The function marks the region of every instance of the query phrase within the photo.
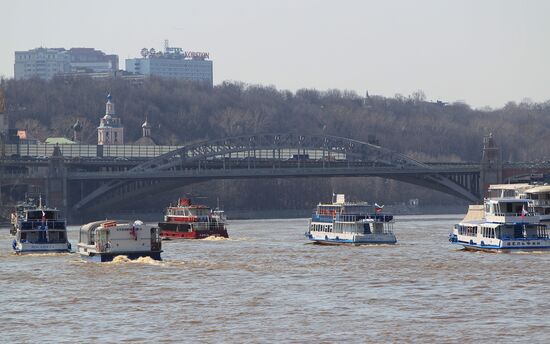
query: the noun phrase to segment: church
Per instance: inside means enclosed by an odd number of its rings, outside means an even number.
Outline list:
[[[111,94],[109,93],[107,97],[105,115],[101,117],[99,127],[97,128],[98,136],[97,145],[124,145],[124,127],[120,118],[116,116],[115,105]],[[142,136],[132,144],[136,145],[157,145],[151,136],[151,126],[146,117],[145,121],[142,125]]]

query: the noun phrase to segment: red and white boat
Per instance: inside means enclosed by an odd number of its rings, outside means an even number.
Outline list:
[[[228,238],[225,217],[218,214],[209,207],[204,205],[198,205],[192,204],[190,199],[186,198],[178,199],[177,205],[168,207],[164,217],[164,222],[159,222],[158,226],[160,230],[160,236],[164,239],[200,239],[212,236],[223,237]]]

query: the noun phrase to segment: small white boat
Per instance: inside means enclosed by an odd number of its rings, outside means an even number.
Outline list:
[[[309,240],[319,244],[329,244],[333,245],[344,244],[360,245],[365,244],[395,244],[397,240],[393,232],[393,216],[391,215],[382,213],[383,206],[373,205],[366,202],[354,203],[346,202],[344,194],[337,194],[331,203],[319,204],[309,220],[309,228],[305,235]]]
[[[549,233],[546,225],[540,222],[540,216],[536,213],[529,210],[529,200],[517,198],[493,198],[484,200],[484,205],[471,205],[463,221],[455,225],[449,236],[449,241],[453,244],[460,245],[469,250],[476,250],[492,252],[531,251],[546,250],[550,249],[550,242]]]
[[[158,228],[144,226],[143,222],[138,220],[134,222],[109,220],[91,222],[80,227],[80,237],[78,245],[78,251],[82,257],[88,260],[100,262],[112,261],[114,257],[123,255],[131,259],[136,259],[140,257],[150,257],[156,260],[161,260],[161,240]]]

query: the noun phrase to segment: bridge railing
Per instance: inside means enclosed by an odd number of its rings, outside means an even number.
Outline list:
[[[71,144],[60,144],[59,147],[64,157],[105,157],[152,158],[167,153],[176,149],[181,148],[181,146],[154,146],[132,145],[93,145]],[[56,146],[55,144],[35,143],[25,143],[23,144],[9,144],[5,145],[5,155],[9,157],[13,156],[30,157],[51,157]]]
[[[153,158],[183,147],[181,146],[119,145],[93,145],[71,144],[60,144],[59,147],[64,157],[115,157],[138,158]],[[340,161],[346,159],[346,153],[332,152],[327,150],[315,149],[282,148],[272,149],[256,149],[252,147],[251,149],[211,156],[207,159],[220,159],[224,158],[245,159],[274,159],[304,161],[305,160],[313,160]],[[4,147],[6,156],[37,157],[48,157],[52,156],[56,144],[35,143],[25,143],[21,144],[8,144]],[[217,150],[222,147],[213,146],[212,149]],[[189,152],[187,157],[192,157]]]

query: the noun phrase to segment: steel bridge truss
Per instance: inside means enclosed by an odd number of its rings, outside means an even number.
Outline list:
[[[442,169],[423,163],[391,150],[372,144],[341,137],[317,135],[275,134],[261,134],[226,138],[192,143],[142,163],[125,172],[125,178],[113,178],[83,198],[73,206],[75,210],[80,210],[98,198],[135,180],[149,180],[154,179],[155,174],[160,175],[172,173],[174,177],[185,179],[187,175],[178,171],[193,169],[200,170],[202,165],[214,165],[219,169],[225,169],[227,163],[236,162],[242,168],[244,161],[248,170],[252,164],[258,173],[247,173],[246,178],[265,177],[261,170],[266,168],[267,163],[271,163],[270,168],[290,162],[303,163],[310,162],[310,168],[320,169],[329,166],[333,169],[340,168],[340,172],[329,172],[326,176],[350,175],[344,170],[354,166],[357,170],[351,176],[369,176],[376,175],[434,189],[475,202],[479,200],[479,187],[478,182],[479,172],[447,173]],[[221,172],[214,176],[204,173],[202,179],[231,178],[231,175]],[[308,173],[297,173],[293,176],[308,176]],[[378,169],[383,169],[387,172],[377,174]],[[312,173],[311,175],[323,175],[323,173]]]

